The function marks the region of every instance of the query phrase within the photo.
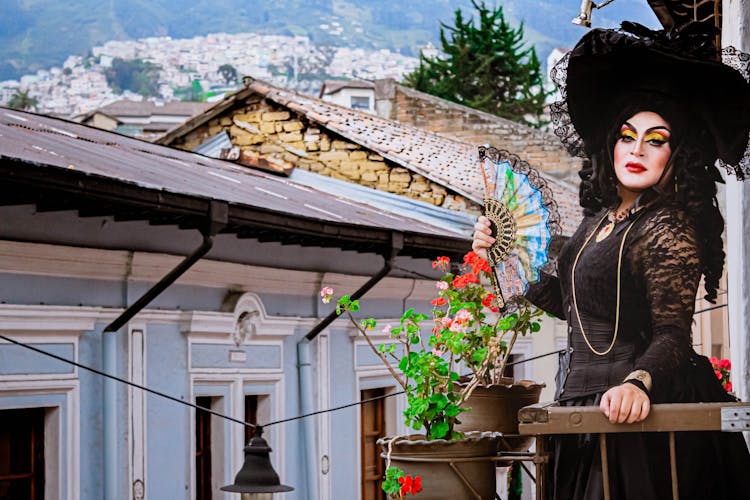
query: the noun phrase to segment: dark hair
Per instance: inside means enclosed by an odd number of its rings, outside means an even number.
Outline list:
[[[616,206],[620,201],[617,191],[617,181],[614,170],[613,150],[619,135],[620,126],[629,118],[640,111],[651,111],[659,114],[670,124],[672,133],[670,144],[672,148],[671,162],[677,190],[673,200],[683,209],[694,224],[699,243],[701,270],[705,278],[706,299],[714,304],[720,278],[723,272],[724,258],[722,235],[724,220],[718,207],[716,182],[724,182],[714,163],[716,156],[712,147],[713,141],[699,119],[688,112],[685,108],[668,99],[656,98],[652,95],[650,99],[637,98],[621,105],[621,110],[610,129],[596,143],[586,144],[587,159],[581,169],[580,202],[585,214],[590,215],[603,209]]]

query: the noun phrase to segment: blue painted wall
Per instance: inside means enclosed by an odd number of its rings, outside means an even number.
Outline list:
[[[187,498],[190,486],[190,469],[194,456],[190,448],[190,420],[193,413],[186,407],[150,394],[147,398],[147,445],[148,469],[146,489],[148,498],[167,499]],[[146,336],[147,366],[147,383],[152,388],[186,400],[191,401],[187,371],[187,345],[177,325],[150,324],[147,328]]]

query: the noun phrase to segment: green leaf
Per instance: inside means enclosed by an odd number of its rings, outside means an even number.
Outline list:
[[[409,358],[407,357],[403,357],[399,362],[399,366],[398,364],[399,369],[403,372],[405,372],[407,367],[409,363]]]
[[[414,311],[414,308],[408,308],[403,314],[400,321],[401,321],[401,325],[402,324],[408,319],[411,317]]]
[[[429,438],[432,439],[439,439],[443,438],[447,435],[449,428],[449,424],[446,422],[439,422],[432,425],[430,429]]]
[[[473,362],[477,364],[481,364],[486,358],[488,353],[488,347],[481,347],[483,348],[476,349],[473,354],[471,358]]]
[[[445,415],[450,418],[453,417],[457,416],[461,411],[459,407],[454,404],[448,404],[445,408]]]

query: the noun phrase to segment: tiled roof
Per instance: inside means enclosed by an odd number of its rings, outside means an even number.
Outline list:
[[[359,80],[326,80],[323,84],[320,92],[320,96],[327,94],[332,94],[344,88],[357,88],[374,89],[376,85],[372,82]]]
[[[431,132],[329,102],[272,85],[262,81],[247,78],[246,88],[226,97],[200,115],[175,128],[156,142],[169,145],[173,140],[186,134],[254,94],[259,94],[272,101],[299,114],[354,143],[359,144],[396,164],[406,168],[481,204],[483,197],[483,184],[478,164],[477,145],[444,137]],[[564,235],[572,235],[581,218],[577,192],[573,187],[544,176],[548,180],[559,208]]]
[[[169,101],[162,104],[157,104],[151,101],[136,101],[124,99],[101,107],[97,111],[113,117],[123,116],[132,117],[159,115],[173,115],[191,117],[200,113],[208,107],[207,103],[197,102]]]

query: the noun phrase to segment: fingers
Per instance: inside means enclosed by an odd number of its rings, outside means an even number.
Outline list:
[[[495,238],[491,236],[490,222],[486,217],[480,216],[474,226],[474,230],[472,248],[479,256],[486,260],[487,260],[487,254],[486,249],[490,247],[495,242]]]
[[[646,396],[643,401],[642,403],[642,407],[640,416],[640,420],[643,420],[649,415],[650,411],[650,401],[648,397]]]
[[[631,384],[625,384],[609,389],[603,396],[599,406],[601,410],[611,423],[632,423],[644,420],[648,415],[650,411],[650,402],[648,396],[639,388]]]

